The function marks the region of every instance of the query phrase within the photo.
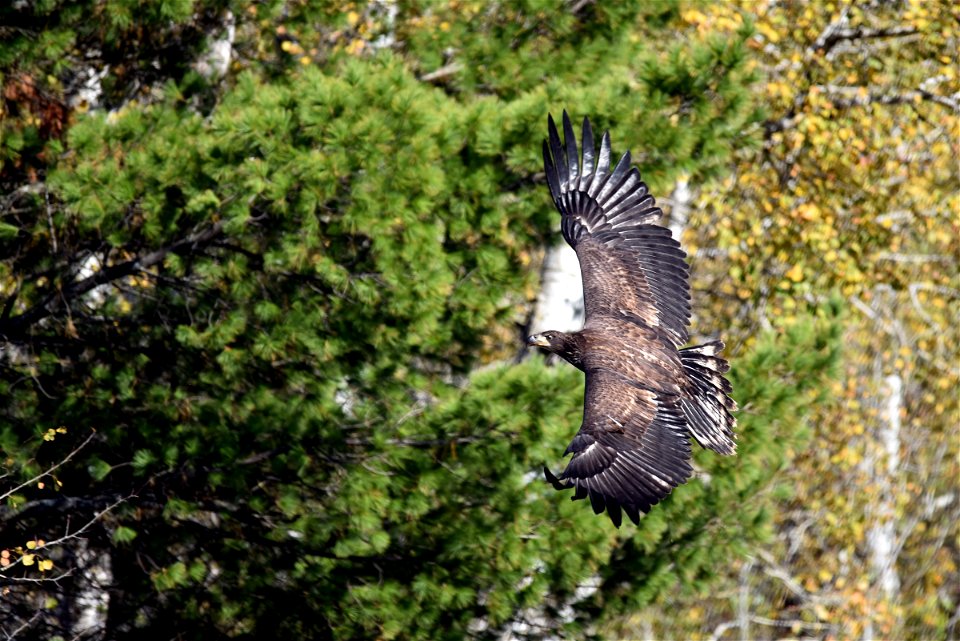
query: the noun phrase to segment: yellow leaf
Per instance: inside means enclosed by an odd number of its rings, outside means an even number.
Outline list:
[[[48,559],[44,559],[39,562],[38,566],[41,571],[48,571],[52,569],[54,564],[52,560]]]
[[[35,558],[35,554],[24,554],[22,557],[22,562],[24,566],[30,566],[34,564]]]
[[[798,264],[789,269],[784,276],[793,282],[798,283],[802,281],[804,277],[802,267]]]
[[[816,204],[808,203],[800,207],[797,210],[799,216],[806,221],[814,221],[820,218],[821,214],[819,207]]]
[[[352,55],[356,55],[360,53],[364,48],[365,44],[363,40],[359,39],[353,39],[350,43],[346,48],[347,53]]]
[[[684,21],[694,25],[698,25],[708,19],[703,13],[692,9],[685,11],[681,14],[681,17]]]
[[[757,31],[763,35],[769,42],[774,43],[778,42],[780,40],[780,36],[775,29],[772,28],[769,24],[763,23],[756,24]]]

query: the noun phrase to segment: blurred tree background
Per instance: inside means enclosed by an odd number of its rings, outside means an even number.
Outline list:
[[[625,2],[322,2],[198,0],[52,0],[7,4],[0,13],[0,627],[9,639],[250,638],[583,639],[955,638],[960,628],[958,452],[958,150],[957,4],[925,1],[789,3]],[[519,346],[536,300],[544,251],[560,239],[539,164],[546,114],[564,109],[611,130],[615,151],[630,150],[692,256],[696,336],[726,339],[742,428],[737,458],[696,453],[698,473],[640,523],[618,530],[541,482],[541,464],[554,464],[580,421],[582,375],[523,356]]]

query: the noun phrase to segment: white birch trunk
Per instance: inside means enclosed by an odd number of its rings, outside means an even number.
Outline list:
[[[675,241],[682,242],[682,235],[686,227],[689,218],[690,206],[692,195],[687,178],[682,176],[677,182],[674,190],[671,196],[673,203],[670,214],[669,228]]]
[[[544,263],[540,295],[537,301],[531,325],[531,334],[546,330],[575,331],[581,329],[584,318],[584,310],[583,293],[579,262],[575,252],[569,245],[563,243],[548,249]]]
[[[101,551],[95,552],[89,551],[86,539],[77,538],[77,555],[78,563],[83,569],[84,585],[75,598],[76,616],[72,631],[75,639],[95,635],[102,632],[106,627],[110,596],[106,588],[112,584],[113,578],[110,555]]]
[[[879,489],[879,503],[871,512],[873,522],[867,532],[867,544],[873,586],[882,598],[889,602],[895,601],[899,593],[900,582],[896,567],[897,555],[897,543],[895,513],[895,483],[900,463],[901,420],[900,415],[903,399],[903,383],[900,375],[889,375],[884,379],[886,390],[882,426],[877,435],[885,463],[874,456],[868,457],[868,469]],[[866,641],[876,638],[873,626],[868,624],[862,637]]]
[[[875,577],[876,584],[887,600],[893,600],[897,595],[900,585],[895,559],[896,538],[894,512],[894,494],[895,478],[899,471],[900,455],[900,437],[901,425],[900,412],[902,405],[902,378],[897,375],[889,375],[885,380],[887,391],[884,424],[878,435],[886,460],[886,466],[875,466],[875,474],[880,486],[882,498],[876,512],[876,521],[868,533],[867,540],[870,551],[871,568]]]
[[[219,39],[212,41],[207,51],[194,63],[194,67],[198,73],[211,80],[219,80],[227,74],[232,57],[232,48],[236,32],[234,15],[227,11],[224,22],[224,32]]]

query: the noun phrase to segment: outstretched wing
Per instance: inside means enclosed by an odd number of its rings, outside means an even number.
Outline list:
[[[543,145],[545,172],[552,197],[562,216],[561,228],[565,239],[576,250],[581,267],[587,322],[598,316],[613,316],[656,329],[678,348],[687,342],[690,313],[688,271],[685,254],[666,228],[651,223],[663,216],[636,168],[631,166],[631,152],[626,152],[611,172],[610,134],[604,133],[597,153],[589,120],[584,118],[582,130],[582,163],[570,119],[565,111],[563,117],[564,139],[562,143],[553,119],[548,117],[549,138]]]
[[[647,512],[673,489],[687,480],[691,474],[689,437],[678,397],[647,389],[613,371],[603,369],[587,371],[583,424],[564,454],[574,454],[565,470],[557,477],[545,468],[546,478],[559,490],[574,488],[573,500],[589,498],[596,514],[606,509],[614,524],[619,527],[622,521],[621,508],[634,523],[639,523],[639,512]]]

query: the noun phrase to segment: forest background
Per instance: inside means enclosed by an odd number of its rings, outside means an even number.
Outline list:
[[[579,1],[300,2],[292,0],[46,0],[3,4],[0,17],[0,627],[8,639],[253,638],[366,639],[781,639],[956,639],[960,633],[958,406],[960,296],[958,198],[958,3],[914,0],[813,2]],[[615,153],[629,149],[691,256],[696,340],[719,336],[727,342],[741,429],[737,458],[696,452],[697,475],[634,526],[618,529],[542,483],[540,466],[557,464],[580,419],[582,375],[521,351],[534,317],[545,263],[561,243],[540,166],[546,115],[564,110],[611,131]]]

